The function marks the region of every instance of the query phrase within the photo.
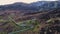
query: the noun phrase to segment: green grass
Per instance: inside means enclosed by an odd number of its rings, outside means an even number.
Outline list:
[[[11,27],[14,27],[13,30],[9,33],[8,34],[15,34],[20,32],[24,32],[24,31],[31,30],[31,31],[37,31],[37,28],[39,26],[39,21],[37,21],[36,19],[32,19],[32,20],[26,20],[26,21],[23,21],[18,23],[17,22],[15,22],[15,20],[12,17],[8,16],[9,19],[8,20],[0,19],[0,22],[6,23],[7,25],[3,26],[3,28],[7,28],[8,27],[8,25],[11,25]],[[0,34],[7,34],[7,31],[0,32]],[[25,24],[25,26],[21,26],[22,25]],[[7,23],[8,23],[8,24]],[[12,28],[11,29],[12,29]]]

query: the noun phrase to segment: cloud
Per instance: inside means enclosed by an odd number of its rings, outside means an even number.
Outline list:
[[[17,2],[22,2],[29,3],[39,1],[37,0],[0,0],[0,5],[9,4]]]

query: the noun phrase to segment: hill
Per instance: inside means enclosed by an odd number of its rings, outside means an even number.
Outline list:
[[[32,20],[33,21],[35,19],[38,21],[38,24],[39,26],[36,27],[40,29],[38,30],[39,34],[44,33],[44,34],[50,34],[51,33],[51,34],[58,34],[58,33],[60,34],[60,2],[59,1],[55,1],[56,2],[52,1],[52,2],[44,2],[44,1],[33,2],[34,3],[26,4],[26,3],[18,2],[13,4],[9,4],[9,5],[2,5],[0,6],[0,31],[2,34],[5,34],[1,32],[5,32],[5,33],[11,33],[11,32],[14,32],[16,31],[19,30],[19,26],[17,24],[19,24],[20,22],[26,23],[29,22],[28,20]],[[28,31],[28,32],[31,32],[31,30],[27,30],[24,34],[26,34],[26,32]],[[13,20],[9,19],[10,16]],[[36,25],[37,23],[35,24],[32,22],[33,25]],[[31,34],[33,34],[33,32]],[[44,33],[45,31],[46,33]],[[24,21],[27,21],[27,22]],[[52,30],[50,31],[50,30]],[[15,23],[14,22],[15,22]],[[28,23],[29,24],[29,23]],[[16,26],[17,25],[17,26]],[[48,28],[47,27],[48,27]],[[35,32],[35,31],[34,31]]]

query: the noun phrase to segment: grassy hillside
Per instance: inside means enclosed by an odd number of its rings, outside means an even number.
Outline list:
[[[20,16],[18,15],[18,18],[17,15],[13,15],[10,13],[7,14],[7,13],[4,13],[0,15],[0,34],[57,34],[60,33],[60,10],[59,9],[54,9],[53,11],[48,11],[48,12],[33,13],[33,14],[30,14],[25,16]],[[13,14],[14,14],[14,13]],[[17,17],[17,18],[16,17]]]
[[[24,4],[24,3],[15,3],[15,4],[11,4],[11,5],[4,5],[4,6],[0,6],[0,34],[60,34],[60,7],[59,4],[60,2],[57,2],[58,4],[57,5],[58,7],[54,7],[53,9],[51,6],[53,6],[55,3],[54,2],[51,2],[49,3],[48,1],[47,3],[45,2],[46,4],[42,5],[42,7],[40,6],[40,2],[32,3],[31,4]],[[50,4],[50,7],[47,7],[48,6],[48,4]],[[39,5],[36,5],[36,4],[39,4]],[[34,6],[35,4],[36,6]],[[42,9],[43,7],[44,9]],[[53,4],[52,3],[53,3]],[[52,5],[51,4],[52,4]]]

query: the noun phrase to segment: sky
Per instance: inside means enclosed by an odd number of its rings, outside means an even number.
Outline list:
[[[55,0],[0,0],[0,5],[12,4],[12,3],[19,2],[30,3],[38,1],[57,1]]]

